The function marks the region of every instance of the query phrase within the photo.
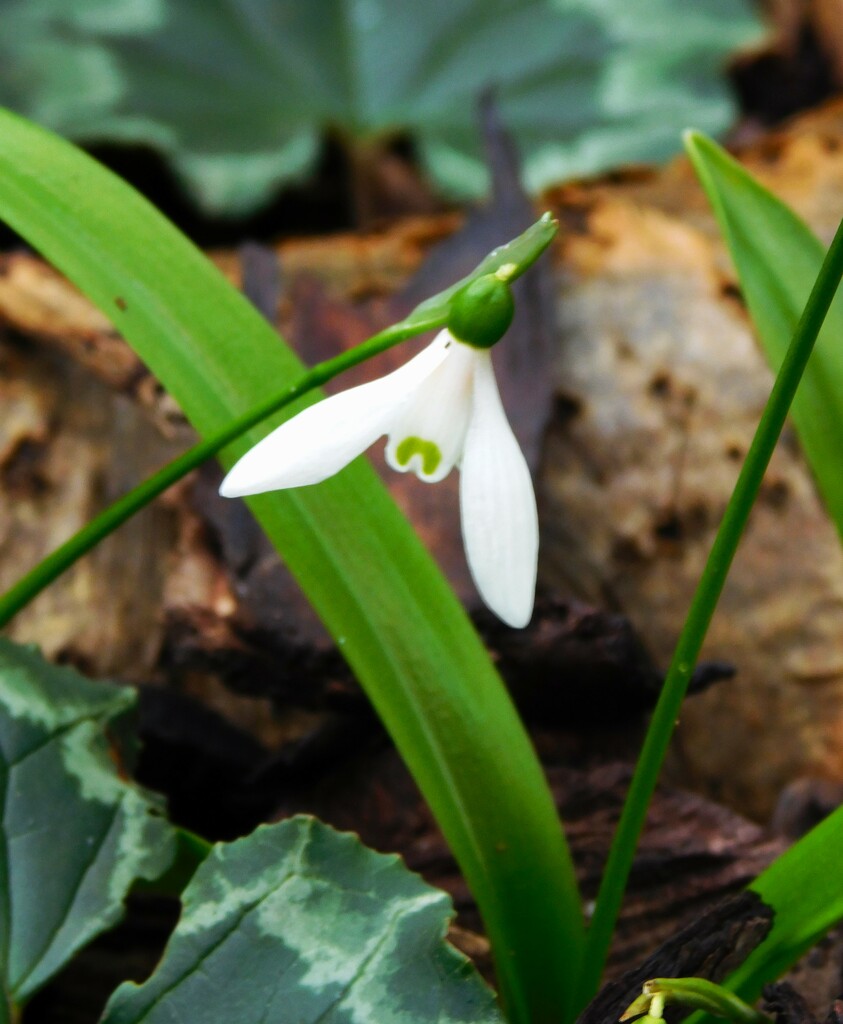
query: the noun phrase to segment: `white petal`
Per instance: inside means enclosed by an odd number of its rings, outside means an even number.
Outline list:
[[[533,610],[538,552],[538,522],[535,498],[529,469],[504,413],[497,388],[489,351],[479,352],[475,367],[473,406],[462,459],[460,488],[462,531],[469,568],[480,595],[491,610],[512,627],[524,627],[529,621]]]
[[[227,497],[243,496],[275,489],[303,486],[320,482],[339,471],[386,432],[422,382],[447,357],[449,337],[442,331],[435,341],[402,367],[384,377],[330,397],[307,408],[269,434],[238,461],[222,482],[220,493]]]
[[[390,428],[386,454],[387,461],[392,468],[401,472],[412,471],[425,482],[436,482],[446,477],[461,456],[470,413],[476,350],[454,339],[449,349],[447,358],[420,385]]]

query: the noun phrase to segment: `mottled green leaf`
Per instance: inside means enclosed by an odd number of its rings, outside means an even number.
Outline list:
[[[135,699],[133,691],[86,680],[73,670],[51,666],[35,649],[20,647],[0,638],[0,781],[3,811],[0,850],[0,974],[8,1003],[18,1004],[26,1000],[86,942],[121,919],[124,896],[136,878],[155,878],[169,865],[174,849],[171,829],[151,796],[121,778],[111,755],[106,730],[131,710]]]
[[[750,0],[697,0],[693,5],[664,0],[446,0],[322,0],[75,0],[0,0],[4,29],[0,51],[0,102],[78,140],[119,139],[151,143],[167,152],[207,208],[233,211],[254,206],[280,183],[310,169],[324,129],[334,127],[361,141],[407,128],[416,136],[422,157],[439,181],[456,194],[477,195],[488,186],[476,129],[476,100],[486,86],[497,88],[504,119],[524,149],[526,179],[532,188],[632,161],[662,159],[677,150],[680,131],[689,124],[714,133],[727,128],[734,115],[733,102],[722,70],[728,55],[760,37],[760,24]]]
[[[452,909],[450,898],[407,870],[398,857],[378,854],[364,847],[356,836],[336,832],[312,818],[299,817],[278,825],[262,827],[245,839],[215,847],[183,894],[183,914],[157,970],[146,983],[121,985],[108,1004],[102,1024],[161,1024],[182,1019],[214,1024],[266,1021],[302,1024],[498,1024],[502,1021],[492,995],[465,957],[444,941]]]

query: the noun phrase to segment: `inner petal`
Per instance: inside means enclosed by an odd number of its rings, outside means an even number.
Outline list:
[[[474,350],[454,340],[447,357],[418,388],[410,401],[401,411],[391,428],[385,457],[392,468],[401,472],[413,471],[421,481],[435,482],[445,478],[461,456],[471,408]]]

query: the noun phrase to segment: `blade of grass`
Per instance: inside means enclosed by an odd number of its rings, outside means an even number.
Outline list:
[[[578,991],[578,1006],[584,1006],[595,993],[601,977],[641,830],[684,696],[736,550],[809,357],[843,275],[843,224],[840,225],[827,255],[784,359],[721,523],[693,599],[645,739],[611,849],[588,932],[581,985]],[[687,145],[692,149],[698,137],[692,135]]]
[[[568,850],[540,765],[502,683],[459,602],[365,460],[318,487],[257,497],[248,502],[335,638],[391,734],[443,829],[478,902],[493,946],[503,998],[512,1020],[520,1024],[556,1024],[569,1008],[584,941],[581,908]],[[138,194],[71,145],[8,112],[0,112],[0,215],[65,274],[102,309],[174,397],[201,434],[212,435],[273,392],[280,381],[294,380],[302,371],[300,363],[266,323],[186,239]],[[228,466],[263,435],[253,429],[226,449],[222,461]]]

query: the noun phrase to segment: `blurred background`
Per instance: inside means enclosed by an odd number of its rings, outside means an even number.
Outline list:
[[[489,176],[482,154],[477,112],[479,96],[491,92],[521,155],[524,186],[533,194],[549,185],[625,166],[664,160],[678,151],[681,129],[692,126],[720,137],[747,136],[829,96],[843,81],[843,4],[836,0],[428,0],[90,0],[0,0],[0,102],[84,145],[138,186],[196,237],[218,243],[243,236],[337,229],[409,212],[427,212],[488,193]]]

